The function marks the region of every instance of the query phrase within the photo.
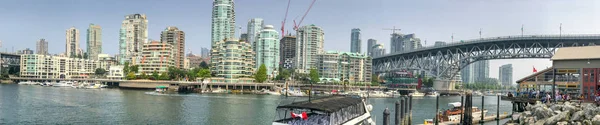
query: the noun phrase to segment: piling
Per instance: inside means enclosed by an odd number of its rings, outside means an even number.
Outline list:
[[[435,125],[439,125],[439,119],[437,118],[439,118],[438,114],[439,110],[439,96],[436,96],[436,108],[435,112],[434,123]]]
[[[464,95],[461,95],[461,108],[459,121],[461,121],[458,123],[462,124],[463,115],[464,109],[464,103],[465,105],[464,100]]]
[[[471,93],[467,93],[465,96],[465,101],[464,99],[465,103],[463,104],[464,106],[464,110],[462,122],[463,125],[471,125],[472,123],[473,118],[472,115],[472,97]]]
[[[397,100],[395,104],[395,125],[399,125],[401,117],[402,117],[400,114],[401,106],[400,108],[401,102],[400,102],[401,100],[402,99],[398,100]]]
[[[497,113],[496,114],[497,116],[495,120],[498,121],[500,120],[499,115],[499,110],[500,98],[501,98],[499,94],[497,97],[497,111],[496,109]]]
[[[412,123],[412,108],[413,98],[411,94],[409,97],[409,102],[410,100],[409,105],[409,115],[407,116],[408,118],[408,124],[411,125]]]
[[[390,113],[388,109],[389,108],[386,108],[383,113],[383,125],[389,125],[390,119],[389,117]]]
[[[482,96],[482,105],[480,111],[481,109],[481,113],[480,117],[481,115],[481,120],[478,122],[481,124],[485,123],[484,122],[484,97],[486,96]]]

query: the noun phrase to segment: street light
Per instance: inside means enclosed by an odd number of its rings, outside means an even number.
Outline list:
[[[309,102],[311,102],[311,97],[313,89],[313,84],[311,78],[307,77],[306,77],[310,84],[309,98]]]

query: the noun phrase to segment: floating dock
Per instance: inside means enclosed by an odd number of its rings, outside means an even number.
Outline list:
[[[497,118],[495,114],[491,115],[486,115],[486,117],[484,117],[484,122],[491,122],[496,121],[496,117]],[[448,121],[446,122],[440,122],[439,125],[458,125],[460,121]],[[510,114],[500,114],[499,116],[499,120],[506,119],[506,118],[510,118]],[[482,119],[480,118],[474,118],[473,122],[471,123],[480,123],[478,122]],[[417,124],[420,125],[434,125],[432,124]]]

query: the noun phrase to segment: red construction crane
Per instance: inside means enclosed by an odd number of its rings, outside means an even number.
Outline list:
[[[288,13],[289,8],[291,1],[292,0],[288,0],[288,3],[285,14],[284,19],[282,22],[281,31],[281,35],[282,33],[281,37],[285,36],[284,35],[284,28],[286,21]]]
[[[299,25],[301,25],[304,19],[308,13],[309,12],[316,1],[317,0],[313,0],[310,5],[306,12],[305,13],[302,17],[298,24],[295,23],[295,19],[294,22],[294,30],[297,31]]]

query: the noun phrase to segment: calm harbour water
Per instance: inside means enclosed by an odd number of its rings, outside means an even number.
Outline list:
[[[189,124],[212,125],[270,125],[276,114],[275,109],[281,101],[292,99],[279,96],[261,95],[203,94],[177,94],[161,95],[153,94],[152,90],[99,89],[76,89],[68,87],[47,87],[28,85],[0,84],[0,124]],[[414,98],[413,109],[413,123],[422,124],[424,119],[433,117],[435,109],[435,98],[431,97]],[[385,108],[389,107],[392,115],[396,99],[390,98],[371,98],[370,102],[374,107],[372,112],[378,124],[382,124],[382,113]],[[485,108],[489,110],[489,114],[496,112],[496,96],[486,96]],[[447,103],[460,101],[460,96],[440,97],[440,109],[447,109]],[[510,113],[510,102],[501,101],[500,108],[501,113]],[[481,107],[481,97],[474,97],[474,106]],[[497,124],[494,122],[486,124]]]

